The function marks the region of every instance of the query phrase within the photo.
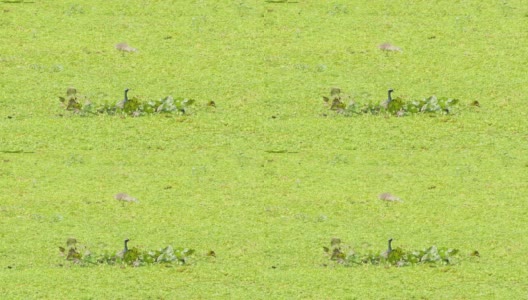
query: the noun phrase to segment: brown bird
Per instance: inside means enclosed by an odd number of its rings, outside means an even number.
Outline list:
[[[401,48],[396,46],[389,43],[383,43],[378,46],[379,49],[383,51],[396,52],[403,52]]]
[[[383,193],[378,196],[378,197],[381,201],[382,200],[390,202],[404,202],[400,198],[389,193]]]
[[[138,199],[131,196],[125,193],[119,193],[114,196],[114,197],[116,200],[124,202],[134,202],[139,203]]]
[[[115,47],[118,51],[127,52],[135,52],[139,51],[137,49],[130,46],[127,43],[123,42],[115,45]]]

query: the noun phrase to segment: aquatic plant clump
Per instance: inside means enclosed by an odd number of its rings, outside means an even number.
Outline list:
[[[168,113],[182,115],[188,114],[190,107],[196,102],[192,99],[186,98],[174,98],[170,96],[156,100],[142,101],[136,97],[128,98],[127,96],[128,88],[125,92],[125,99],[116,104],[102,104],[98,105],[93,103],[85,97],[77,93],[75,88],[71,87],[67,89],[66,97],[59,97],[60,102],[66,110],[82,116],[107,114],[108,115],[126,115],[134,117],[157,114]]]
[[[329,247],[322,247],[325,253],[331,261],[346,266],[371,265],[387,265],[400,267],[418,265],[428,265],[432,266],[451,265],[457,264],[460,260],[459,249],[432,246],[422,250],[405,250],[399,247],[393,248],[391,246],[392,238],[389,242],[389,250],[377,253],[373,251],[364,254],[353,251],[349,246],[342,244],[341,240],[334,238],[331,242]],[[473,251],[471,256],[479,256],[477,251]]]
[[[174,248],[170,245],[164,248],[156,250],[143,250],[136,247],[128,248],[127,243],[129,240],[125,240],[125,249],[118,253],[106,252],[102,254],[95,254],[88,250],[86,246],[77,242],[75,238],[69,238],[66,243],[66,247],[59,247],[60,255],[64,257],[67,261],[80,266],[99,265],[126,265],[136,267],[159,264],[176,265],[185,265],[189,264],[191,258],[196,251],[189,248]]]
[[[324,103],[331,110],[344,115],[348,116],[366,114],[378,115],[379,114],[387,114],[401,117],[416,114],[449,114],[454,111],[454,107],[458,104],[459,100],[453,98],[432,96],[418,100],[405,100],[399,97],[391,98],[391,92],[394,90],[389,90],[389,98],[381,103],[377,104],[372,102],[360,103],[353,100],[352,97],[344,93],[338,88],[332,88],[329,96],[323,96]]]

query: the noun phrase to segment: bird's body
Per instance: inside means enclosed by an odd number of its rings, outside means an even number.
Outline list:
[[[124,242],[124,249],[117,254],[117,257],[122,258],[120,259],[124,258],[125,254],[128,252],[128,245],[127,245],[129,241],[129,239],[125,239]]]
[[[114,197],[116,200],[124,202],[134,202],[139,203],[138,199],[129,195],[125,193],[119,193],[114,196]]]
[[[116,50],[124,52],[137,52],[137,49],[130,46],[127,43],[123,42],[115,45]]]
[[[383,193],[378,196],[378,198],[381,200],[391,202],[403,202],[400,198],[396,196],[391,194],[392,193]]]
[[[383,51],[400,52],[402,52],[402,50],[401,48],[396,46],[389,43],[383,43],[378,46],[379,49]]]
[[[388,241],[388,249],[380,255],[384,258],[387,259],[392,251],[393,251],[391,244],[393,239],[391,237]]]
[[[386,109],[390,106],[389,105],[392,101],[391,93],[395,90],[391,89],[389,89],[388,92],[388,98],[381,103],[380,106],[384,108],[385,109]]]
[[[128,87],[126,90],[125,88],[124,95],[124,99],[117,103],[116,106],[117,108],[124,109],[125,106],[128,101],[128,95],[127,95],[129,90],[130,90]]]

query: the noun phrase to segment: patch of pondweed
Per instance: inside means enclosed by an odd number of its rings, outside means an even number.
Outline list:
[[[156,100],[143,101],[134,96],[121,104],[109,104],[107,103],[98,105],[91,102],[88,98],[79,94],[75,88],[71,87],[67,89],[66,97],[59,97],[59,99],[65,109],[81,116],[106,114],[107,115],[127,115],[135,117],[157,114],[164,114],[168,113],[173,114],[184,115],[189,113],[190,107],[196,102],[192,99],[186,98],[174,98],[170,96]]]
[[[422,250],[406,250],[399,247],[394,248],[390,251],[380,252],[370,251],[367,253],[360,253],[355,251],[349,246],[342,243],[339,238],[332,239],[329,247],[322,247],[325,253],[331,261],[346,266],[369,265],[378,265],[395,266],[400,267],[418,265],[441,266],[457,264],[461,260],[459,249],[432,246]],[[478,251],[473,251],[469,256],[479,256]]]
[[[405,100],[399,97],[394,98],[384,106],[384,105],[371,102],[361,103],[354,101],[351,96],[344,93],[338,88],[332,88],[329,96],[324,96],[323,100],[330,110],[348,116],[366,114],[378,115],[379,114],[385,114],[394,115],[400,117],[415,114],[451,114],[454,110],[454,106],[458,104],[459,100],[452,98],[432,96],[418,100]]]
[[[74,264],[82,266],[97,265],[126,265],[135,267],[160,264],[168,265],[188,265],[196,250],[188,248],[174,248],[170,245],[164,248],[156,250],[145,250],[135,247],[129,249],[116,254],[110,251],[99,254],[92,253],[85,245],[81,244],[74,238],[69,238],[66,243],[66,247],[59,247],[60,255],[64,257],[68,261]]]

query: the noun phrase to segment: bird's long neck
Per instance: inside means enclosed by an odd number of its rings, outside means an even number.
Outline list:
[[[392,239],[389,239],[388,242],[388,252],[392,252],[392,246],[391,248]]]
[[[392,94],[393,90],[389,90],[388,93],[388,100],[389,102],[392,101],[391,92]]]
[[[128,98],[127,93],[128,93],[128,89],[126,89],[124,93],[125,94],[124,97],[124,101],[127,102],[128,102]]]
[[[127,252],[128,251],[128,247],[127,244],[129,241],[130,240],[125,240],[124,243],[124,252]]]

